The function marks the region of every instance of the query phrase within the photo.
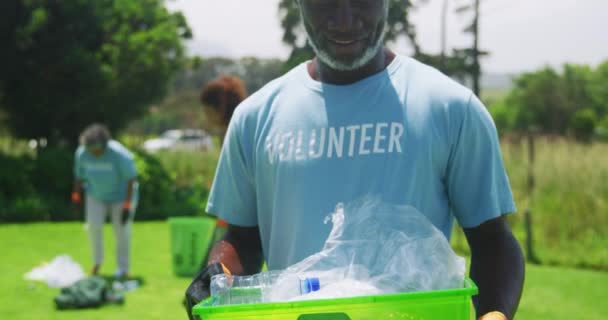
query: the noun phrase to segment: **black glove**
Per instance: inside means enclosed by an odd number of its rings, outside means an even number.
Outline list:
[[[129,218],[130,212],[130,210],[124,209],[122,209],[121,220],[123,225],[125,225],[127,222]]]
[[[131,209],[131,205],[130,202],[125,202],[123,205],[121,215],[121,221],[124,226],[127,222],[130,216]]]
[[[192,315],[192,308],[197,304],[210,296],[210,284],[212,276],[225,273],[223,265],[219,263],[213,263],[204,268],[202,271],[198,273],[189,286],[185,294],[185,304],[187,313],[190,320],[200,319],[198,316]]]

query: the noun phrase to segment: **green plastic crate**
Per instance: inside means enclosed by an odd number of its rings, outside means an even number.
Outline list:
[[[173,271],[177,276],[191,277],[195,275],[199,272],[204,259],[208,253],[210,247],[211,247],[216,225],[216,219],[209,217],[173,217],[169,219],[172,262]]]
[[[471,320],[471,297],[477,294],[478,290],[474,283],[468,278],[463,288],[437,291],[406,293],[321,300],[275,303],[239,305],[212,306],[211,298],[200,303],[193,308],[193,313],[200,316],[202,320],[344,320]]]

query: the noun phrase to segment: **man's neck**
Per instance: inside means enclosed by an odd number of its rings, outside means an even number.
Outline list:
[[[314,80],[326,83],[338,85],[348,85],[368,77],[385,70],[394,59],[396,55],[390,50],[385,48],[379,51],[379,53],[366,65],[356,70],[348,71],[343,71],[332,69],[328,66],[320,62],[316,57],[306,66],[310,75]]]

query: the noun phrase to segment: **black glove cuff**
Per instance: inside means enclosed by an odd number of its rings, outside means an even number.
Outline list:
[[[214,263],[209,265],[199,272],[195,277],[188,288],[186,292],[186,305],[188,314],[191,319],[195,319],[191,313],[193,307],[197,304],[210,296],[210,291],[209,287],[210,285],[211,279],[214,275],[226,273],[224,272],[228,270],[220,263]]]

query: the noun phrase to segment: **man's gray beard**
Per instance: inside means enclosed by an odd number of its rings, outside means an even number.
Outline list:
[[[353,71],[361,68],[369,63],[377,54],[383,46],[385,35],[388,28],[388,18],[389,8],[387,0],[385,0],[385,9],[384,16],[385,24],[381,34],[374,45],[366,49],[362,55],[350,63],[345,63],[334,59],[326,52],[317,47],[315,43],[311,39],[308,28],[306,26],[302,11],[300,8],[300,17],[307,35],[307,41],[321,62],[335,70],[342,71]]]
[[[379,52],[383,45],[386,29],[386,25],[382,31],[382,33],[374,45],[367,48],[363,53],[363,54],[351,62],[347,63],[340,61],[334,59],[326,52],[317,47],[315,43],[311,40],[309,35],[307,40],[309,44],[321,62],[328,66],[332,69],[342,71],[353,71],[361,68],[369,63]]]

